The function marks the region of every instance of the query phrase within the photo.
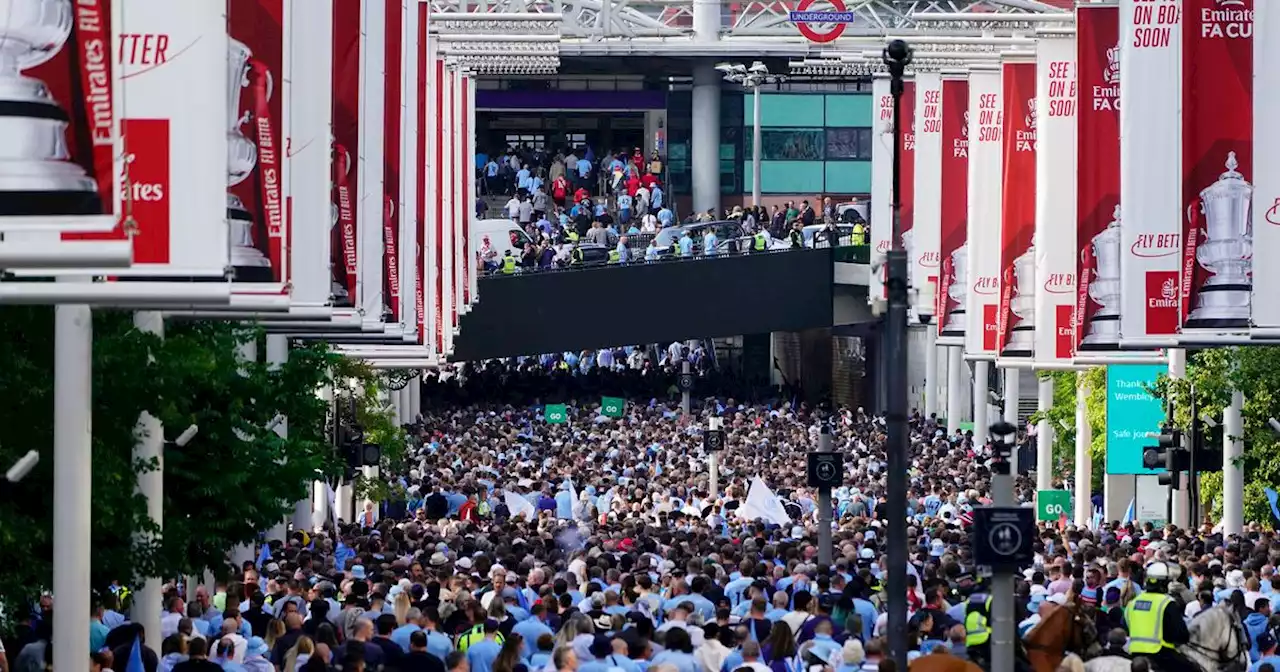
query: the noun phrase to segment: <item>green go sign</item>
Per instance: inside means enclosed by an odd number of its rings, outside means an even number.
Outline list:
[[[568,422],[566,405],[562,404],[555,404],[545,406],[544,418],[547,424],[562,424]]]
[[[622,417],[625,404],[625,400],[621,398],[609,397],[603,397],[601,403],[601,415],[613,418],[618,418]]]
[[[1036,503],[1037,521],[1057,522],[1063,514],[1069,518],[1073,515],[1071,513],[1072,495],[1069,491],[1061,490],[1041,490],[1037,492]]]

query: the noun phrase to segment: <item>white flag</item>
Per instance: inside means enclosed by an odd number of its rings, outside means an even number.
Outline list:
[[[738,510],[739,517],[749,520],[762,519],[768,522],[779,525],[787,525],[792,522],[790,517],[786,512],[781,500],[759,477],[754,477],[751,482],[746,499]]]
[[[524,515],[531,521],[536,519],[537,515],[535,507],[524,497],[509,490],[504,492],[504,501],[510,512],[511,517],[515,518]]]

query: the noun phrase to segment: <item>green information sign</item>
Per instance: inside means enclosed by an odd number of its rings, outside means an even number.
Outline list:
[[[1061,516],[1066,515],[1069,519],[1072,515],[1071,507],[1072,501],[1072,495],[1069,491],[1061,490],[1041,490],[1037,492],[1036,503],[1037,521],[1057,522]]]
[[[618,418],[622,417],[625,406],[625,401],[623,398],[611,397],[603,397],[601,403],[601,415],[614,418]]]
[[[546,405],[544,415],[545,421],[549,424],[562,424],[568,422],[566,405],[562,404]]]

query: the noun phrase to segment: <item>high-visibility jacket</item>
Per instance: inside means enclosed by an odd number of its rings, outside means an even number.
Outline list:
[[[966,640],[966,646],[975,646],[985,644],[990,640],[990,631],[987,616],[977,609],[970,608],[965,618]],[[985,603],[986,613],[990,613],[992,598],[988,596]]]
[[[569,228],[566,233],[566,237],[569,242],[574,243],[578,242],[579,238],[579,235],[576,230],[577,229]]]
[[[803,247],[803,237],[801,232],[793,229],[789,234],[791,246],[793,248],[799,248]]]
[[[470,646],[481,641],[485,638],[484,624],[479,624],[459,636],[456,649],[460,652],[465,653]],[[500,632],[496,634],[496,642],[500,645],[504,643],[504,638]]]
[[[765,235],[763,232],[757,232],[753,237],[753,249],[756,251],[764,251],[767,247],[767,243]]]
[[[852,245],[857,246],[866,245],[865,227],[860,222],[854,225],[852,232]]]
[[[571,252],[570,257],[570,261],[571,265],[581,265],[584,260],[583,254],[580,248],[575,247]]]
[[[504,274],[515,274],[517,265],[516,260],[513,256],[506,256],[502,259],[501,272]]]
[[[1166,647],[1173,648],[1163,637],[1163,615],[1165,610],[1172,601],[1171,597],[1161,593],[1143,592],[1125,607],[1125,618],[1130,635],[1129,650],[1131,654],[1154,654]]]
[[[621,260],[621,255],[617,249],[613,249],[608,252],[608,263],[613,264],[619,263]]]

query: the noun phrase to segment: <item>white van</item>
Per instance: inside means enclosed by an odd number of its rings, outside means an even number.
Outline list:
[[[534,242],[521,228],[509,219],[480,219],[473,221],[470,232],[471,240],[471,248],[478,255],[483,246],[485,236],[489,238],[491,247],[496,251],[495,263],[505,255],[507,250],[511,250],[512,255],[518,257],[522,254],[525,245]]]

